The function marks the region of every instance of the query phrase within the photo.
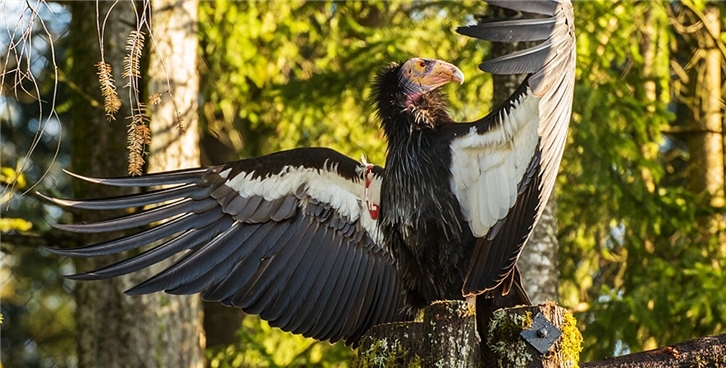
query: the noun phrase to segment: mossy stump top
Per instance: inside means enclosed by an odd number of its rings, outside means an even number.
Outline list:
[[[576,326],[576,321],[570,312],[552,303],[548,303],[536,306],[524,306],[499,310],[495,312],[490,323],[486,343],[495,355],[499,367],[514,368],[522,368],[526,367],[563,368],[577,367],[581,348],[582,337]],[[533,319],[539,312],[562,333],[555,341],[553,345],[543,354],[521,336],[521,332],[532,328]]]
[[[475,310],[465,301],[437,301],[425,309],[422,320],[409,322],[384,324],[372,327],[361,340],[355,367],[472,367],[476,368],[484,366],[477,329]],[[552,303],[542,305],[500,309],[494,313],[487,336],[483,337],[496,356],[496,367],[577,367],[582,338],[576,327],[574,317],[568,312]],[[545,354],[541,354],[520,336],[522,330],[530,328],[533,319],[539,312],[562,333]]]
[[[479,367],[481,363],[479,340],[476,333],[476,317],[472,308],[465,301],[439,301],[433,303],[424,310],[423,321],[417,321],[376,325],[363,336],[358,353],[357,367]]]

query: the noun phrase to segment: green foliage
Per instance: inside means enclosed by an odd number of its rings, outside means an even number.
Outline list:
[[[9,367],[39,367],[48,366],[51,361],[55,367],[74,366],[73,352],[75,345],[74,338],[75,323],[73,317],[74,303],[63,283],[61,272],[68,273],[68,269],[63,270],[61,260],[36,246],[18,245],[3,243],[3,263],[0,269],[0,279],[4,280],[0,286],[0,297],[2,305],[3,364]]]
[[[68,145],[60,140],[65,132],[62,124],[68,113],[67,92],[61,89],[54,75],[54,67],[61,67],[65,54],[65,37],[70,14],[59,4],[36,1],[27,3],[3,2],[0,28],[6,31],[0,39],[0,59],[4,60],[1,70],[0,97],[0,227],[1,236],[0,291],[2,322],[1,365],[5,367],[65,367],[78,365],[74,358],[75,340],[74,305],[70,294],[63,282],[61,273],[73,271],[62,267],[70,265],[45,251],[39,245],[54,245],[53,237],[48,236],[49,222],[55,222],[60,215],[48,206],[44,206],[32,195],[32,191],[56,192],[68,182],[59,169],[67,162]]]
[[[368,98],[372,77],[390,61],[402,61],[414,56],[435,57],[459,64],[470,79],[464,87],[452,86],[452,106],[459,107],[464,96],[482,96],[488,93],[488,76],[476,70],[476,65],[483,57],[483,48],[452,33],[453,27],[466,23],[466,16],[471,10],[461,3],[335,2],[239,2],[218,1],[201,3],[202,43],[203,53],[206,63],[203,112],[207,129],[214,133],[228,133],[229,137],[218,136],[229,146],[243,156],[263,154],[299,146],[324,146],[334,148],[357,158],[364,154],[373,162],[384,163],[384,142]],[[484,103],[471,111],[462,111],[474,118],[488,106]]]
[[[69,273],[68,269],[60,271],[64,265],[61,259],[50,254],[38,245],[54,245],[48,236],[44,244],[40,235],[49,230],[45,220],[51,217],[46,209],[36,201],[24,198],[22,192],[27,186],[25,175],[5,166],[0,169],[0,183],[3,189],[3,196],[0,200],[2,215],[0,219],[0,231],[2,235],[2,262],[0,270],[0,296],[2,311],[0,318],[3,340],[3,364],[9,367],[34,367],[49,366],[49,362],[59,367],[76,365],[73,358],[75,325],[73,315],[74,305],[60,272]],[[42,145],[35,152],[36,157],[44,157]]]
[[[346,367],[353,357],[353,351],[346,347],[341,343],[336,344],[318,343],[311,339],[307,339],[299,335],[295,335],[270,327],[268,323],[255,316],[248,316],[244,319],[242,327],[238,332],[239,341],[235,344],[217,349],[208,349],[207,354],[208,367],[216,368],[251,367]]]
[[[683,185],[683,168],[678,169],[674,161],[688,159],[676,137],[663,135],[674,119],[671,97],[672,83],[670,63],[675,38],[668,23],[667,2],[628,2],[590,1],[576,3],[578,39],[578,79],[570,141],[563,163],[558,183],[562,281],[561,292],[563,304],[582,312],[580,319],[585,341],[584,360],[660,346],[693,337],[722,332],[726,319],[723,304],[726,299],[726,279],[720,276],[724,253],[719,253],[716,240],[697,241],[696,220],[698,213],[706,210]],[[654,99],[649,96],[645,88],[648,83],[658,92]]]

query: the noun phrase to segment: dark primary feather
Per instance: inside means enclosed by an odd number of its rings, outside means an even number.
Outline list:
[[[564,145],[571,108],[575,58],[572,9],[569,1],[536,1],[493,1],[489,3],[524,13],[521,18],[496,20],[458,29],[461,33],[477,38],[504,42],[543,41],[535,47],[488,61],[480,66],[487,72],[530,74],[509,100],[478,121],[457,124],[449,116],[443,96],[435,89],[415,89],[424,85],[409,82],[402,88],[400,64],[392,64],[380,72],[374,86],[375,103],[388,144],[386,167],[366,166],[330,149],[304,148],[203,168],[127,178],[96,179],[70,174],[78,178],[103,185],[134,187],[168,187],[115,198],[76,200],[46,198],[59,205],[86,210],[138,209],[127,215],[91,223],[54,225],[61,230],[86,233],[137,229],[134,234],[74,249],[51,249],[56,254],[78,257],[94,257],[144,248],[136,255],[106,267],[70,276],[79,280],[98,280],[132,273],[179,255],[164,270],[126,292],[133,295],[162,291],[178,294],[201,293],[206,300],[218,301],[261,316],[274,326],[318,339],[354,343],[374,324],[412,319],[417,309],[435,300],[477,295],[480,316],[487,316],[494,308],[529,302],[515,263],[551,192]],[[452,80],[463,81],[462,72],[445,62]],[[426,72],[436,60],[413,59]],[[381,206],[377,221],[368,209],[370,205]]]
[[[497,6],[503,8],[528,13],[554,16],[556,11],[561,4],[567,3],[570,1],[550,0],[534,0],[530,1],[518,0],[485,0],[488,4]]]
[[[145,187],[162,185],[185,184],[199,184],[203,183],[203,177],[199,175],[208,171],[208,168],[198,168],[196,169],[179,170],[153,174],[147,174],[143,176],[112,178],[93,178],[80,175],[64,170],[64,172],[79,179],[93,183],[101,184],[120,187]]]
[[[456,28],[458,33],[472,37],[495,42],[507,42],[540,41],[548,38],[556,24],[556,19],[553,17],[550,18],[530,19],[499,20],[492,22],[460,27]]]
[[[480,64],[480,69],[495,74],[502,74],[506,75],[513,74],[526,74],[533,73],[541,69],[547,60],[551,59],[552,46],[548,41],[541,44],[527,49],[514,52],[485,62]]]
[[[488,1],[491,5],[495,5],[503,8],[549,16],[544,18],[533,17],[513,20],[495,20],[481,24],[462,27],[457,28],[457,32],[473,37],[488,40],[502,42],[536,41],[545,40],[542,44],[493,59],[480,64],[480,69],[496,74],[511,74],[534,73],[529,82],[536,94],[542,94],[540,84],[552,85],[552,81],[543,82],[539,80],[546,76],[568,82],[574,78],[574,71],[570,72],[574,63],[575,52],[574,45],[574,12],[570,1],[544,0],[538,1]],[[559,106],[567,105],[564,100]]]

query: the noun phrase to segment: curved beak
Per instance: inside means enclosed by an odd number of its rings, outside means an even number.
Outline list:
[[[425,85],[432,89],[436,88],[449,82],[457,82],[462,85],[465,79],[463,72],[456,66],[447,62],[439,60],[435,60],[430,72],[423,76],[420,81],[422,85]]]

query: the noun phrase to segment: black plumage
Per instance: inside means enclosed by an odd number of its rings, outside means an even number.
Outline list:
[[[570,1],[545,1],[495,2],[499,6],[539,16],[495,21],[458,30],[473,37],[508,42],[542,40],[542,45],[483,63],[482,70],[498,73],[526,72],[530,75],[508,101],[477,122],[454,123],[437,88],[450,81],[464,82],[459,69],[442,61],[416,58],[384,68],[375,81],[375,103],[388,144],[386,167],[363,164],[327,148],[302,148],[216,166],[126,178],[100,179],[76,177],[103,185],[143,187],[165,185],[171,187],[117,198],[82,200],[47,199],[60,205],[91,210],[149,207],[137,213],[93,223],[56,225],[61,230],[90,233],[142,228],[141,232],[102,243],[73,249],[52,249],[55,253],[77,257],[92,257],[128,251],[150,245],[148,249],[130,258],[101,269],[70,276],[80,280],[104,279],[131,273],[182,253],[168,268],[126,292],[133,295],[162,291],[178,294],[202,293],[202,297],[254,313],[283,329],[323,340],[354,342],[374,324],[411,319],[419,309],[434,300],[477,297],[477,307],[484,317],[492,308],[528,302],[515,263],[551,191],[563,149],[570,114],[574,75],[574,39]]]

